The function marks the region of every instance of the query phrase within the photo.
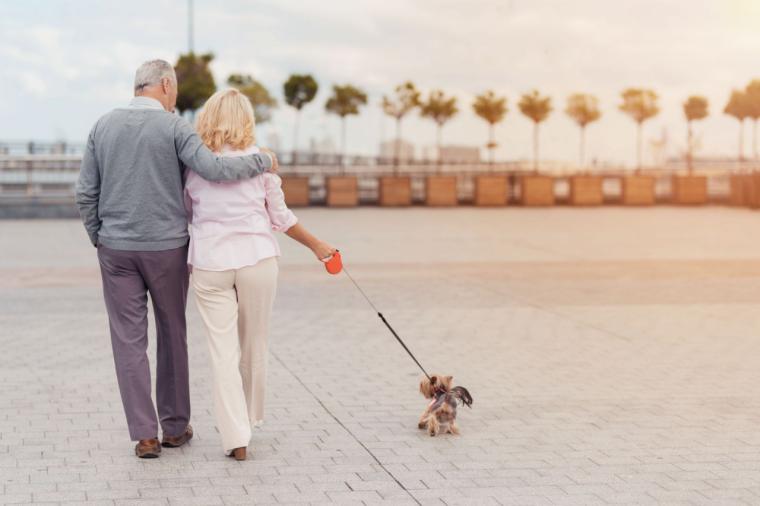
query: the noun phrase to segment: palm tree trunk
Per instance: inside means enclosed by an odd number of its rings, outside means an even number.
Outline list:
[[[533,168],[535,173],[538,174],[538,129],[539,123],[536,121],[534,121],[533,144]]]
[[[585,170],[585,125],[580,126],[580,145],[579,150],[580,168]]]
[[[688,127],[687,132],[687,163],[688,171],[690,175],[693,173],[693,140],[692,123],[689,119],[687,122]]]
[[[401,132],[401,118],[397,116],[396,121],[396,137],[394,140],[394,163],[393,161],[394,168],[398,166],[399,162],[400,146],[401,138],[400,140]]]
[[[488,143],[489,157],[489,164],[493,165],[494,161],[494,150],[495,146],[494,145],[495,141],[494,136],[494,124],[489,122],[489,139]]]
[[[345,159],[346,149],[345,145],[346,133],[346,117],[342,115],[341,120],[341,152],[340,159],[341,171],[341,175],[343,175],[345,164]]]
[[[638,122],[637,125],[637,171],[640,171],[642,167],[642,128],[643,122]]]
[[[441,150],[442,144],[441,140],[442,138],[442,128],[443,124],[438,122],[437,127],[436,141],[437,147],[437,172],[441,174],[442,168],[442,154]]]
[[[300,109],[296,109],[296,117],[294,125],[294,136],[293,145],[292,164],[295,165],[297,161],[297,152],[298,134],[300,118]]]

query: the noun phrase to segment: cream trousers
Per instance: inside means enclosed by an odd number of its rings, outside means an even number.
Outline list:
[[[235,270],[217,271],[206,271],[193,268],[192,283],[198,308],[207,330],[209,352],[214,379],[213,383],[215,416],[225,452],[250,445],[252,424],[258,426],[263,422],[268,358],[268,328],[276,290],[278,263],[275,256],[260,261],[254,265]]]

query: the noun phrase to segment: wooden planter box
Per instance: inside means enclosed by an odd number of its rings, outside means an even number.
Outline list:
[[[673,203],[683,205],[702,205],[708,203],[707,184],[707,176],[683,175],[675,175],[672,179],[672,199]]]
[[[411,181],[410,177],[404,176],[387,176],[379,178],[379,205],[388,207],[407,206],[411,205]]]
[[[623,177],[622,182],[622,204],[627,205],[635,205],[642,206],[655,204],[655,178],[651,176],[632,175]]]
[[[331,176],[326,178],[326,202],[328,207],[353,207],[357,206],[359,201],[358,194],[358,182],[356,177],[350,176]]]
[[[428,176],[426,179],[426,187],[425,202],[427,206],[455,206],[458,204],[457,183],[457,176]]]
[[[734,174],[730,176],[730,189],[729,204],[733,206],[742,206],[754,208],[760,207],[760,174],[754,172],[747,174]]]
[[[310,202],[309,193],[309,177],[285,176],[287,177],[282,177],[282,188],[285,198],[286,204],[290,207],[308,206]]]
[[[595,206],[603,204],[604,198],[602,184],[603,180],[601,176],[580,175],[570,177],[570,204],[577,206]]]
[[[503,206],[508,204],[508,181],[506,176],[490,175],[481,175],[475,177],[475,189],[474,202],[476,206]]]
[[[744,189],[744,200],[746,205],[753,209],[757,209],[760,208],[760,172],[754,172],[745,176],[746,177]]]
[[[521,176],[521,183],[520,200],[522,205],[527,206],[551,206],[555,204],[554,187],[554,180],[551,176],[533,175]]]
[[[742,206],[749,205],[749,193],[747,185],[751,183],[751,176],[749,179],[747,175],[741,174],[733,174],[729,176],[730,189],[729,200],[729,205],[734,206]]]

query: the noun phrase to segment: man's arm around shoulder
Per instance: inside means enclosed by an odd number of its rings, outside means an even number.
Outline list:
[[[247,179],[257,176],[268,170],[277,170],[277,161],[275,155],[265,152],[239,157],[222,157],[215,154],[206,147],[191,125],[183,118],[177,117],[174,124],[174,136],[177,155],[181,162],[206,180],[213,181],[229,181]]]

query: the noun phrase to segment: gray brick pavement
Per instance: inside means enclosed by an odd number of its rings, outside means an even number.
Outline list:
[[[760,397],[758,391],[760,244],[752,234],[759,215],[743,209],[610,209],[300,210],[302,221],[341,248],[353,273],[430,370],[450,373],[475,394],[475,409],[461,411],[462,436],[430,438],[416,429],[416,420],[425,403],[415,389],[420,373],[344,277],[330,278],[302,251],[282,238],[281,278],[272,335],[267,423],[253,435],[253,459],[238,464],[222,456],[211,412],[210,381],[203,330],[191,299],[189,313],[195,439],[187,447],[167,451],[155,462],[134,459],[118,397],[94,255],[76,221],[0,222],[0,403],[0,503],[175,504],[520,504],[760,504]]]

